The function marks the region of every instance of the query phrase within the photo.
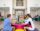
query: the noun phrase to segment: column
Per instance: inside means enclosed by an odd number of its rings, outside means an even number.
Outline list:
[[[25,0],[25,16],[27,13],[27,0]]]
[[[27,14],[30,14],[30,0],[27,0]]]
[[[12,17],[12,7],[10,7],[10,13]]]
[[[12,17],[12,0],[11,0],[9,6],[10,8],[9,12],[10,10],[9,14],[10,13]]]

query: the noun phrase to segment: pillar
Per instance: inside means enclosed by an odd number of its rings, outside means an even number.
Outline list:
[[[12,17],[12,7],[10,7],[10,13]]]
[[[27,0],[27,14],[30,14],[30,0]]]
[[[9,8],[10,7],[9,13],[10,13],[12,17],[12,0],[10,2]]]

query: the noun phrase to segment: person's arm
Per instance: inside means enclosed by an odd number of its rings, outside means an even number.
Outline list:
[[[25,24],[28,24],[30,22],[27,20],[25,20]]]
[[[20,24],[23,25],[28,26],[29,22],[28,20],[25,20],[24,23]]]
[[[21,25],[27,26],[29,24],[22,23]]]
[[[29,20],[31,24],[32,27],[33,28],[29,27],[30,31],[32,29],[34,29],[34,24],[32,20],[33,19],[29,19]]]
[[[4,26],[6,26],[8,24],[8,20],[6,18],[4,21]]]

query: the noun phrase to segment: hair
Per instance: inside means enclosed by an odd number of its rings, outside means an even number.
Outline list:
[[[0,15],[1,17],[1,13],[0,11]]]
[[[31,18],[32,18],[30,14],[28,14],[24,16],[24,18],[25,20],[27,16]]]
[[[30,14],[25,15],[29,17],[32,18]]]
[[[11,16],[11,14],[9,14],[8,13],[7,18]]]
[[[25,20],[27,16],[25,14],[24,18]]]

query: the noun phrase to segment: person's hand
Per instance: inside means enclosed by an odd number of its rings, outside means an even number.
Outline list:
[[[21,23],[24,24],[26,23]]]
[[[23,28],[28,29],[30,27],[25,27]]]

